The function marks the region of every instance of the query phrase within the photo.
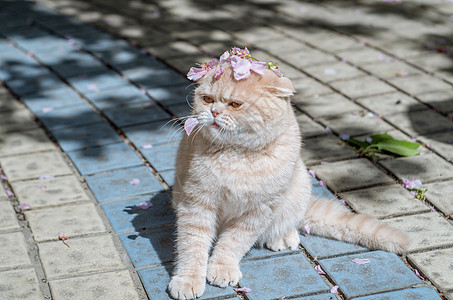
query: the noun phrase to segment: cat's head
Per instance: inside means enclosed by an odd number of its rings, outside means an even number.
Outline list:
[[[284,77],[278,76],[274,71],[267,69],[262,76],[253,72],[247,79],[235,80],[231,64],[223,63],[224,73],[219,77],[215,79],[215,70],[210,70],[199,82],[194,94],[192,114],[197,117],[199,124],[199,132],[196,131],[192,134],[201,134],[210,141],[213,146],[238,146],[253,149],[263,148],[286,130],[289,125],[293,111],[289,100],[295,91],[290,80]]]

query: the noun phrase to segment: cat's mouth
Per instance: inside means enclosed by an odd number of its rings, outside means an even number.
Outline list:
[[[213,127],[218,130],[221,128],[220,125],[219,125],[214,121],[212,125],[212,127]]]

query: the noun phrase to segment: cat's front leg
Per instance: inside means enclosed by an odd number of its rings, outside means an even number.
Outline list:
[[[207,279],[210,284],[222,287],[230,285],[235,286],[243,276],[239,267],[239,263],[242,258],[250,249],[268,226],[270,219],[266,213],[261,210],[256,210],[247,212],[242,216],[238,218],[227,226],[219,237],[218,241],[214,249],[208,265]]]
[[[168,287],[171,296],[176,299],[193,299],[201,296],[205,290],[206,280],[206,273],[209,249],[210,249],[215,232],[216,215],[213,208],[205,204],[197,204],[195,205],[180,203],[176,210],[177,218],[177,254],[178,256],[174,273]]]

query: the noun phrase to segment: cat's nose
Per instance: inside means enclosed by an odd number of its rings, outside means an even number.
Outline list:
[[[211,112],[214,118],[220,114],[221,113],[216,110],[212,110]]]

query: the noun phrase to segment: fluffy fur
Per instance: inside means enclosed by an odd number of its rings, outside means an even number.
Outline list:
[[[257,243],[275,251],[297,248],[300,242],[297,230],[309,222],[312,233],[349,242],[357,243],[375,249],[382,249],[399,253],[407,247],[408,240],[405,234],[363,214],[352,214],[337,202],[312,198],[311,193],[311,182],[305,166],[300,156],[301,138],[297,121],[289,100],[295,89],[287,78],[277,76],[273,71],[267,70],[264,75],[252,74],[247,80],[234,81],[231,68],[228,64],[224,64],[224,74],[216,80],[213,75],[214,70],[210,71],[200,82],[193,99],[193,115],[197,117],[200,123],[191,135],[184,137],[179,147],[175,185],[173,191],[173,204],[177,217],[177,250],[178,256],[174,273],[169,286],[170,294],[177,299],[191,299],[201,296],[205,288],[206,279],[211,284],[222,287],[236,285],[242,276],[239,266],[240,259]]]

